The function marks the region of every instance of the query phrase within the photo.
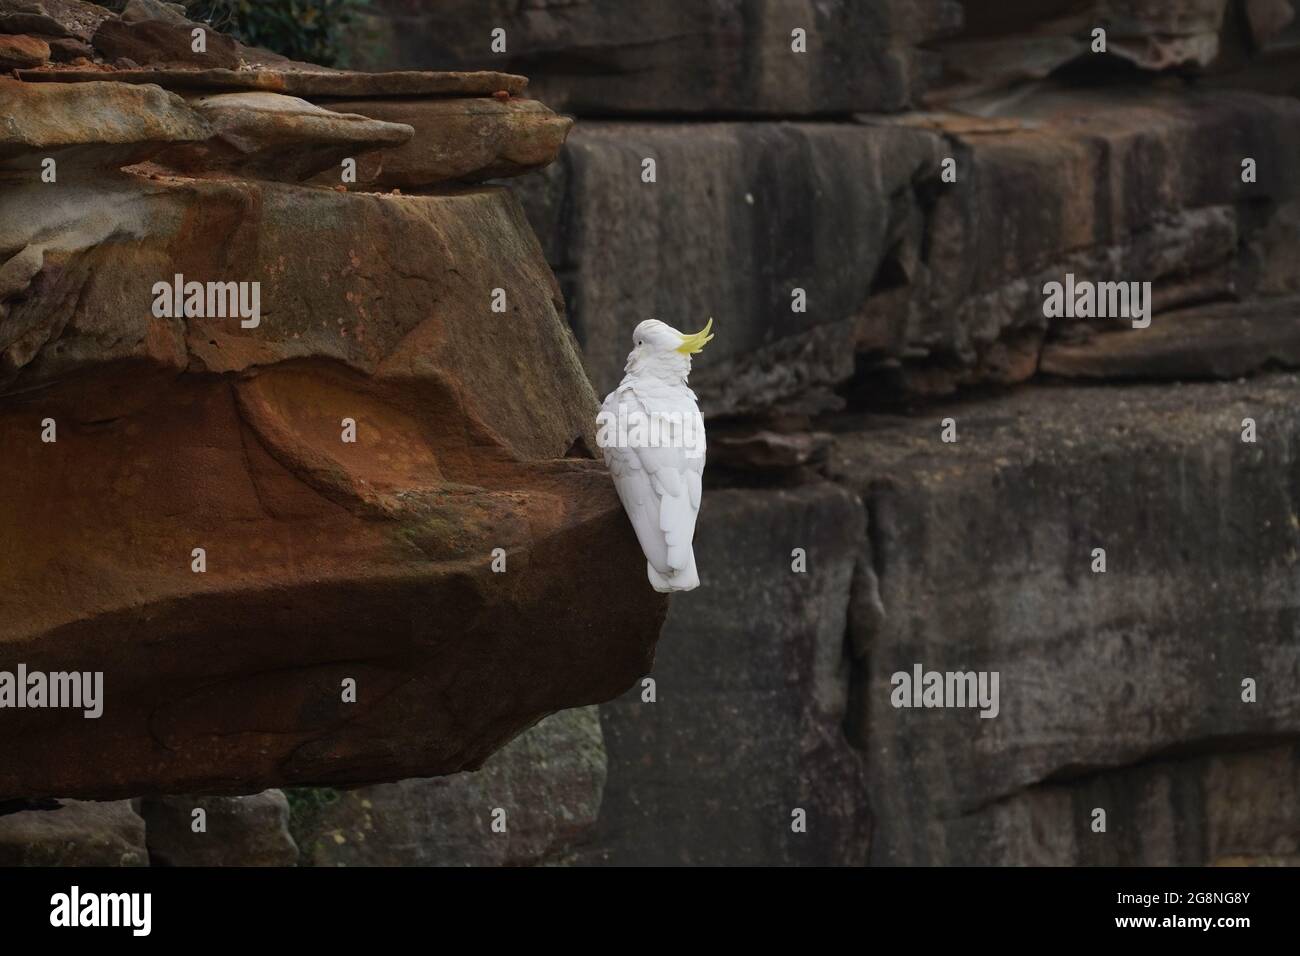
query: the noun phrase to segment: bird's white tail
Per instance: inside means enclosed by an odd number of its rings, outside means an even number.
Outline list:
[[[662,574],[648,560],[647,565],[648,579],[656,591],[663,592],[688,591],[697,588],[700,584],[692,548],[686,567],[669,575]]]

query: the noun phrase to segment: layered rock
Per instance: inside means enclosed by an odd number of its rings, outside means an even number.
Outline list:
[[[547,717],[492,756],[478,772],[426,779],[414,779],[345,791],[321,801],[318,811],[309,814],[302,828],[304,865],[331,866],[381,865],[385,866],[553,865],[570,861],[576,845],[588,834],[596,819],[606,782],[606,756],[596,707],[567,710]]]
[[[373,150],[404,145],[414,136],[414,128],[403,124],[387,123],[353,113],[325,109],[298,98],[267,92],[220,93],[193,98],[188,105],[211,126],[212,136],[197,144],[179,145],[162,151],[155,159],[164,166],[194,175],[222,175],[236,173],[256,178],[295,181],[304,181],[326,169],[334,169],[333,180],[339,181],[342,161]]]
[[[617,384],[626,350],[625,303],[634,302],[648,315],[713,317],[730,332],[693,378],[710,415],[827,407],[826,394],[855,377],[855,351],[911,392],[948,391],[960,384],[1021,381],[1034,374],[1044,340],[1087,332],[1068,321],[1044,317],[1042,287],[1071,273],[1096,281],[1152,281],[1155,313],[1219,297],[1245,297],[1292,274],[1288,262],[1269,251],[1294,233],[1290,226],[1273,227],[1300,190],[1292,156],[1300,151],[1300,102],[1245,93],[1139,97],[1123,92],[1045,92],[1017,104],[1013,116],[978,119],[931,114],[847,124],[636,124],[585,122],[545,181],[522,184],[526,207],[562,283],[573,323],[598,391]],[[657,183],[640,182],[642,156],[656,160]],[[1256,161],[1258,181],[1242,182],[1242,159]],[[944,183],[941,162],[951,158],[958,181]],[[698,210],[711,227],[702,231],[686,210]],[[798,289],[805,292],[804,312],[794,311]],[[1221,144],[1215,152],[1198,148],[1207,139]],[[1153,189],[1151,169],[1166,171]]]
[[[1082,342],[1050,343],[1043,351],[1038,369],[1046,375],[1095,380],[1237,378],[1268,367],[1300,368],[1300,298],[1286,297],[1250,303],[1217,303],[1168,313],[1147,329],[1100,334]]]
[[[114,18],[112,12],[99,5],[78,0],[3,0],[0,4],[0,33],[11,34],[28,33],[47,36],[71,38],[83,42],[89,41],[103,22]]]
[[[944,859],[1003,865],[1084,866],[1300,866],[1300,773],[1295,742],[1271,746],[1262,739],[1241,745],[1219,744],[1212,753],[1169,756],[1114,770],[1039,785],[944,824]],[[1093,829],[1094,810],[1108,810],[1105,833]]]
[[[154,866],[292,866],[298,862],[299,851],[289,831],[289,803],[279,790],[269,790],[259,794],[233,797],[196,797],[174,796],[142,799],[140,812],[145,822],[150,864]]]
[[[360,113],[389,125],[409,125],[415,132],[414,139],[400,147],[377,151],[359,160],[355,189],[385,188],[416,189],[447,182],[473,182],[521,175],[547,166],[556,158],[574,122],[570,118],[558,116],[536,100],[508,98],[467,97],[438,99],[402,99],[326,100],[330,110]]]
[[[1296,621],[1300,519],[1294,479],[1300,447],[1299,378],[1289,373],[1231,385],[1111,388],[1034,388],[992,401],[955,403],[922,418],[842,421],[832,464],[837,479],[862,492],[871,521],[870,556],[883,613],[854,620],[853,641],[861,662],[850,728],[870,759],[873,810],[886,825],[876,828],[872,859],[888,863],[989,863],[979,843],[948,835],[1023,790],[1177,754],[1256,747],[1300,734],[1295,682],[1300,666]],[[982,719],[973,707],[927,709],[896,706],[894,674],[911,674],[917,664],[927,671],[1000,673],[1000,705],[993,719]],[[957,441],[943,442],[940,416],[953,419]],[[1062,837],[1092,822],[1062,817]]]
[[[387,61],[415,68],[509,69],[538,76],[538,95],[564,111],[600,114],[831,114],[862,110],[894,110],[906,107],[937,73],[938,59],[921,45],[956,28],[961,9],[950,0],[812,3],[807,0],[680,0],[628,6],[615,0],[549,0],[525,6],[503,0],[456,0],[434,6],[409,0],[381,0],[370,22]]]
[[[865,820],[872,819],[871,860],[889,863],[1195,863],[1294,860],[1293,786],[1296,572],[1294,377],[1264,374],[1298,365],[1296,140],[1300,89],[1294,0],[961,4],[959,26],[933,5],[914,6],[921,30],[860,30],[861,22],[899,23],[897,3],[823,4],[801,73],[783,52],[801,4],[739,5],[660,6],[612,24],[602,3],[438,10],[394,0],[384,5],[399,65],[417,65],[431,50],[461,67],[522,68],[551,101],[583,116],[556,166],[515,186],[561,283],[588,370],[600,392],[618,382],[633,322],[652,316],[691,328],[712,314],[721,333],[692,373],[711,434],[708,489],[697,540],[705,589],[675,600],[656,665],[658,704],[644,703],[636,689],[601,710],[611,767],[599,825],[580,857],[585,862],[854,862],[866,854]],[[793,677],[760,707],[747,705],[780,647],[784,666],[810,645],[804,603],[771,598],[801,579],[826,591],[829,620],[846,615],[859,657],[849,705],[850,746],[862,747],[870,774],[838,735],[836,709],[819,709],[831,682]],[[1002,669],[1002,713],[985,721],[968,710],[896,710],[889,705],[890,675],[919,661],[938,669]],[[1043,287],[1068,275],[1090,282],[1151,282],[1150,326],[1133,328],[1133,316],[1047,316]],[[809,555],[830,548],[832,566],[810,559],[808,578],[762,563],[790,526],[791,496],[837,496],[827,477],[850,492],[836,506],[817,499]],[[775,809],[795,778],[826,803],[839,843],[799,843]],[[820,728],[828,757],[795,767],[801,721]],[[922,67],[906,85],[879,78],[880,48]],[[850,63],[856,73],[836,91],[807,94]],[[1090,571],[1092,540],[1108,549],[1107,573]],[[829,57],[828,22],[855,51]],[[959,443],[940,443],[940,420],[955,415]],[[1246,670],[1260,683],[1257,704],[1241,701]],[[1108,809],[1110,832],[1093,833],[1092,808]],[[505,27],[507,52],[491,55],[491,29]],[[1107,53],[1092,53],[1095,27],[1106,30]],[[1256,419],[1258,442],[1242,442],[1245,418]],[[697,32],[709,31],[711,53],[696,54]],[[674,683],[695,691],[673,710]],[[1087,380],[1089,387],[1045,387],[1062,378]],[[732,626],[746,630],[745,647],[728,644]]]
[[[4,808],[0,815],[0,866],[68,867],[148,866],[149,860],[145,842],[145,824],[130,801],[103,802],[48,801],[33,809]]]
[[[524,203],[564,287],[570,317],[598,392],[610,390],[620,379],[628,348],[628,309],[693,328],[711,315],[725,332],[691,378],[709,414],[719,415],[771,405],[852,376],[852,349],[840,341],[826,353],[824,362],[761,358],[787,340],[802,340],[817,328],[855,316],[869,297],[890,251],[917,222],[916,185],[939,166],[941,138],[925,131],[832,124],[688,124],[585,122],[546,179],[523,187]],[[656,182],[641,181],[643,158],[656,160]],[[795,311],[795,289],[806,292],[806,311]]]
[[[1147,71],[1209,67],[1219,56],[1220,38],[1230,0],[1191,0],[1172,4],[1155,0],[1089,0],[1083,3],[998,2],[994,0],[963,0],[963,23],[960,36],[939,44],[944,66],[944,82],[927,97],[932,103],[1005,88],[1027,81],[1041,79],[1069,65],[1087,61],[1100,65],[1119,60]]]
[[[117,649],[112,668],[157,668],[174,690],[132,685],[126,727],[162,728],[154,746],[128,749],[121,795],[144,785],[143,765],[223,767],[221,779],[170,772],[172,791],[372,780],[470,767],[543,712],[632,689],[600,709],[606,759],[589,710],[547,718],[475,773],[341,791],[293,791],[306,863],[757,863],[1167,864],[1295,862],[1297,526],[1295,376],[1274,371],[1300,364],[1297,169],[1298,27],[1294,0],[1207,0],[1203,2],[704,4],[383,4],[396,67],[486,68],[490,73],[334,72],[237,46],[234,62],[183,60],[161,40],[138,59],[111,48],[145,19],[190,26],[148,0],[133,0],[118,25],[56,0],[0,0],[0,22],[31,33],[20,98],[72,96],[45,130],[26,114],[2,152],[5,169],[34,183],[44,156],[96,175],[57,203],[28,184],[0,200],[18,240],[4,249],[0,392],[26,448],[6,486],[15,540],[54,527],[53,544],[4,570],[35,596],[19,619],[44,643],[88,660],[89,628]],[[634,322],[652,315],[689,328],[714,315],[720,334],[692,375],[710,423],[710,480],[696,541],[705,588],[675,599],[650,686],[640,683],[661,604],[640,600],[637,554],[598,470],[581,461],[589,396],[560,322],[559,293],[598,391],[618,380]],[[283,277],[261,327],[148,319],[138,308],[142,261],[155,271]],[[999,713],[892,706],[892,674],[922,668],[1000,673]],[[1151,323],[1045,315],[1043,289],[1065,279],[1151,282]],[[512,199],[470,184],[545,166],[570,123],[523,96],[524,79],[501,70],[524,70],[551,105],[586,115],[557,165],[514,184],[560,284],[553,285]],[[361,703],[375,684],[390,695],[349,721],[338,683],[363,665]],[[66,138],[73,116],[97,104],[113,135]],[[197,536],[210,543],[208,578],[187,569]],[[31,616],[55,608],[55,589],[85,626]],[[60,423],[57,446],[34,443],[49,406]],[[509,326],[486,306],[494,288],[507,292]],[[361,423],[357,447],[337,443],[344,416]],[[230,773],[240,747],[271,755]],[[128,515],[132,531],[114,535],[102,511]],[[278,182],[311,176],[352,195]],[[498,537],[511,570],[487,571]],[[807,26],[808,54],[793,51],[791,30]],[[619,607],[591,607],[590,593],[620,595]],[[338,176],[345,158],[357,158],[357,183]],[[44,766],[23,751],[3,766]],[[578,566],[583,592],[557,576]]]
[[[603,467],[572,450],[593,447],[594,398],[563,317],[558,289],[516,201],[498,186],[419,196],[349,193],[268,180],[311,175],[324,159],[406,139],[411,129],[241,89],[311,87],[349,95],[492,92],[497,76],[407,74],[385,77],[284,68],[270,75],[241,63],[239,70],[176,70],[224,92],[187,103],[157,69],[58,71],[0,84],[8,123],[0,133],[5,188],[0,197],[0,500],[0,671],[103,673],[102,715],[44,708],[4,709],[0,798],[251,792],[275,785],[364,783],[471,769],[545,714],[614,697],[648,670],[665,603],[644,584],[644,563]],[[109,20],[76,33],[84,4],[6,0],[4,29],[53,17],[70,36],[98,38]],[[202,284],[185,309],[185,282]]]
[[[103,109],[104,90],[86,91],[81,88],[97,81],[146,86],[142,105],[124,112],[142,122],[142,107],[165,113],[156,100],[160,87],[186,97],[193,114],[211,125],[206,137],[195,134],[157,157],[160,164],[192,176],[242,176],[300,182],[321,173],[319,184],[365,190],[401,188],[411,191],[453,183],[474,183],[531,172],[552,163],[573,123],[535,100],[521,99],[527,84],[525,77],[497,72],[438,72],[394,71],[376,74],[322,68],[242,46],[183,16],[170,4],[129,4],[120,18],[106,14],[78,43],[84,46],[70,64],[41,37],[0,33],[0,67],[14,70],[24,82],[47,84],[57,113],[42,120],[53,129],[80,129],[68,112],[74,106],[99,110],[110,129],[121,121],[119,109]],[[190,33],[201,28],[210,41],[205,52],[193,53]],[[48,7],[48,16],[62,15],[73,31],[72,7]]]
[[[674,599],[652,680],[600,709],[610,768],[598,826],[579,858],[586,863],[632,865],[860,865],[867,860],[871,832],[866,763],[841,731],[849,688],[849,660],[845,643],[851,586],[865,539],[864,510],[851,494],[826,484],[785,491],[716,490],[706,493],[695,543],[702,589]]]
[[[38,66],[48,61],[51,54],[50,45],[38,37],[24,36],[10,36],[0,34],[0,68],[8,70]]]

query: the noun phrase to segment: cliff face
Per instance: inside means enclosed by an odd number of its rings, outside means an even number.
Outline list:
[[[209,32],[207,53],[191,51],[191,25],[165,5],[132,3],[121,17],[74,0],[1,0],[0,49],[30,53],[0,85],[0,674],[102,674],[101,716],[87,718],[29,694],[0,710],[0,799],[253,791],[278,784],[366,782],[471,769],[546,713],[613,698],[649,670],[665,603],[644,586],[644,562],[603,468],[587,457],[595,398],[565,321],[557,285],[517,201],[505,188],[472,184],[551,162],[571,124],[521,94],[525,79],[497,73],[347,73],[292,63]]]
[[[377,23],[401,63],[520,69],[579,121],[556,165],[515,185],[559,280],[597,392],[617,382],[631,324],[652,316],[690,327],[712,314],[719,334],[691,377],[710,422],[710,481],[697,532],[703,588],[675,598],[656,665],[657,699],[636,690],[600,708],[610,762],[599,818],[578,857],[617,862],[1181,863],[1299,858],[1300,639],[1300,465],[1300,292],[1294,266],[1300,243],[1300,9],[1288,0],[1051,3],[725,2],[629,6],[610,2],[427,5],[388,0]],[[894,707],[892,675],[925,670],[1000,673],[1000,713]],[[1044,286],[1067,277],[1094,282],[1149,282],[1149,320],[1045,313]],[[807,833],[791,831],[793,809],[807,811]],[[489,48],[492,28],[505,29],[506,52]]]
[[[0,340],[1,664],[104,669],[108,704],[99,722],[4,710],[0,794],[106,797],[412,778],[352,789],[79,804],[0,815],[0,855],[15,861],[366,864],[608,863],[1198,864],[1300,861],[1300,281],[1300,6],[1294,1],[797,0],[381,2],[371,24],[387,67],[494,72],[374,75],[323,71],[227,42],[197,62],[158,3],[134,0],[120,18],[72,0],[0,0],[4,111]],[[593,398],[616,383],[634,323],[653,316],[690,328],[711,314],[719,333],[692,375],[710,426],[709,480],[696,541],[704,587],[673,599],[652,673],[648,658],[665,609],[644,589],[641,558],[603,473],[578,458]],[[262,280],[262,323],[151,318],[151,284],[180,272],[194,279]],[[1000,675],[997,709],[895,706],[894,675],[925,671]],[[1095,318],[1045,310],[1044,287],[1069,281],[1138,283],[1145,315]],[[599,701],[546,719],[491,756],[480,773],[420,779],[473,766],[544,712]],[[201,806],[222,835],[219,846],[182,825]],[[39,182],[40,159],[58,157],[59,187]],[[343,678],[358,679],[358,704],[340,703]],[[502,188],[473,183],[545,167]],[[508,550],[509,573],[489,573],[496,546]],[[44,418],[58,422],[58,444],[39,443]],[[339,441],[344,417],[358,422],[356,444]]]

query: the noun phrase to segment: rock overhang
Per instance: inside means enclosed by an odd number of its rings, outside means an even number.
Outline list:
[[[613,698],[648,670],[666,603],[645,586],[641,557],[603,467],[565,454],[593,441],[594,396],[565,321],[559,289],[517,203],[505,188],[460,184],[526,171],[551,161],[570,125],[533,101],[514,100],[527,80],[495,73],[356,74],[285,63],[234,70],[49,66],[0,83],[9,122],[0,131],[0,449],[0,604],[0,672],[102,673],[106,702],[101,718],[41,707],[0,710],[9,725],[0,794],[103,797],[188,791],[245,792],[283,783],[355,784],[471,769],[543,714]],[[408,144],[415,126],[331,109],[298,97],[429,106],[431,116],[463,101],[449,138],[422,141],[438,155],[490,122],[498,126],[452,163],[401,162],[403,184],[424,196],[346,191],[388,189],[380,161],[361,184],[298,185],[341,159]],[[0,31],[28,22],[12,16],[88,15],[86,3],[0,2]],[[214,285],[256,289],[258,317],[204,313]],[[158,304],[171,284],[210,290],[178,313]],[[92,43],[99,30],[75,20],[66,34]]]

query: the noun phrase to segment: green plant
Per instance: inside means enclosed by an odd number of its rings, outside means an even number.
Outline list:
[[[339,791],[332,788],[300,787],[283,789],[289,805],[289,831],[304,854],[307,848],[305,844],[312,839],[315,827],[323,810],[341,798]]]
[[[340,65],[346,58],[348,50],[347,38],[358,17],[370,8],[370,0],[188,0],[185,4],[189,16],[252,46],[263,47],[291,58],[331,66]]]

